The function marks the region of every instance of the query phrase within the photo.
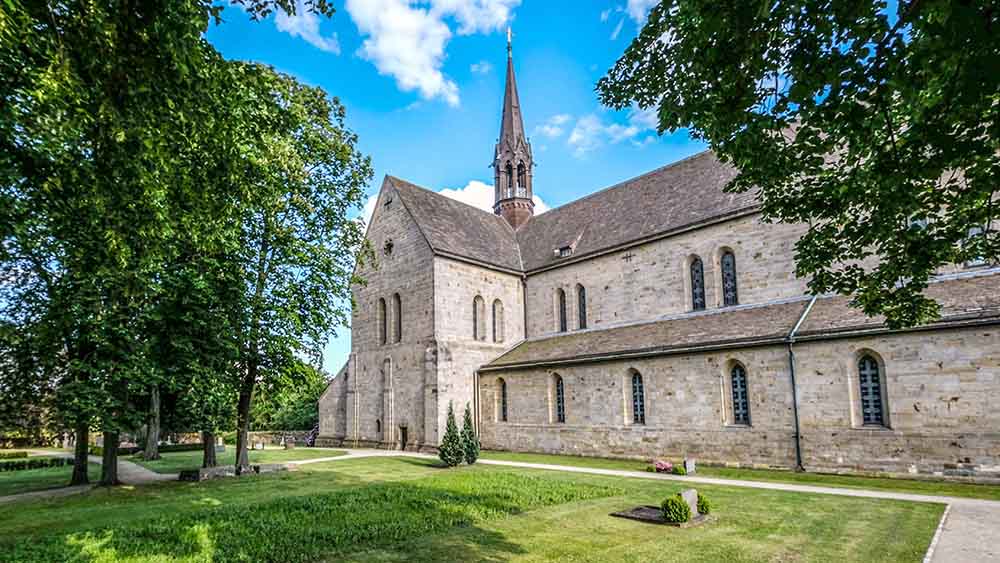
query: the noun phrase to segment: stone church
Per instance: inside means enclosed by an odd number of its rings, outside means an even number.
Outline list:
[[[1000,479],[1000,269],[981,262],[944,268],[926,291],[942,305],[942,319],[925,326],[896,331],[850,307],[844,296],[808,296],[806,280],[794,276],[793,246],[807,226],[764,223],[754,194],[728,194],[722,190],[736,172],[707,151],[641,175],[537,216],[533,212],[533,154],[524,129],[509,44],[500,136],[494,150],[495,213],[489,213],[388,175],[384,180],[367,234],[378,259],[358,269],[367,283],[353,288],[352,353],[320,400],[320,444],[434,451],[442,438],[449,403],[459,417],[469,404],[484,448],[613,457],[682,459],[711,463],[847,472],[920,473],[980,480]]]

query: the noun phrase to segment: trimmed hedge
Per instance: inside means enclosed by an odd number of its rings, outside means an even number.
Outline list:
[[[679,494],[665,498],[661,506],[663,512],[663,516],[665,521],[673,523],[685,523],[689,521],[691,517],[691,511],[688,505]]]
[[[687,472],[683,464],[673,465],[672,472],[674,475],[685,476]]]
[[[699,492],[697,495],[697,508],[699,513],[706,515],[711,512],[711,504],[708,499]]]
[[[31,458],[0,462],[0,472],[6,472],[57,467],[61,467],[72,464],[73,460],[68,458],[43,458]]]
[[[24,451],[15,451],[11,452],[0,452],[0,460],[11,459],[22,459],[28,457],[28,453]]]

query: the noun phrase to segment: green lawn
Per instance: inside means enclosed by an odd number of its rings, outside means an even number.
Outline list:
[[[698,466],[698,476],[734,479],[789,483],[850,488],[857,488],[919,494],[1000,500],[1000,486],[927,480],[869,477],[802,472],[798,473],[789,471]],[[484,451],[481,458],[500,460],[594,468],[645,471],[648,463],[640,461],[561,455]]]
[[[170,482],[138,488],[98,489],[84,495],[14,506],[0,505],[0,553],[12,561],[493,561],[667,561],[688,562],[843,561],[920,562],[942,512],[941,505],[707,486],[697,488],[712,499],[715,519],[704,526],[684,530],[612,518],[608,513],[640,504],[656,503],[683,487],[680,483],[485,466],[441,470],[428,460],[408,458],[366,458],[308,465],[295,472],[195,483]]]
[[[68,486],[72,473],[72,465],[63,467],[56,467],[7,472],[0,472],[0,496],[4,496],[53,488]],[[90,464],[87,469],[92,483],[100,478],[100,465]]]
[[[344,451],[306,448],[298,448],[289,450],[281,449],[253,450],[249,451],[250,462],[255,464],[268,463],[281,463],[331,457],[336,457],[347,454]],[[184,470],[201,468],[203,453],[198,450],[188,452],[173,452],[161,454],[161,459],[153,461],[144,461],[138,456],[123,458],[136,463],[158,473],[174,474]],[[227,446],[226,451],[217,455],[217,461],[219,465],[235,465],[235,447]]]

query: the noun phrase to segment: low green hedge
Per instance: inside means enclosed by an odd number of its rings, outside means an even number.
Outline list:
[[[691,517],[691,511],[688,505],[679,494],[668,497],[664,500],[661,506],[663,513],[664,520],[673,523],[685,523],[689,521]]]
[[[706,515],[711,512],[711,504],[708,499],[699,492],[697,495],[697,508],[699,513]]]
[[[28,457],[28,453],[24,451],[15,451],[11,452],[0,452],[0,460],[11,459],[20,459]]]
[[[6,472],[55,467],[60,467],[72,464],[73,459],[65,458],[47,458],[41,457],[39,458],[34,458],[18,459],[11,461],[0,462],[0,472]]]

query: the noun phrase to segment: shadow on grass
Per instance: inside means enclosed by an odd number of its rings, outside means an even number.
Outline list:
[[[313,561],[368,549],[407,549],[408,542],[458,527],[477,528],[477,524],[546,506],[619,494],[618,488],[564,483],[547,479],[504,473],[457,472],[437,475],[417,482],[375,484],[345,491],[215,507],[87,532],[56,534],[40,538],[25,538],[3,547],[6,555],[17,561],[169,561],[173,560],[266,561]],[[451,554],[452,560],[489,559],[511,553],[517,547],[482,529],[484,540],[467,546],[468,554]]]

